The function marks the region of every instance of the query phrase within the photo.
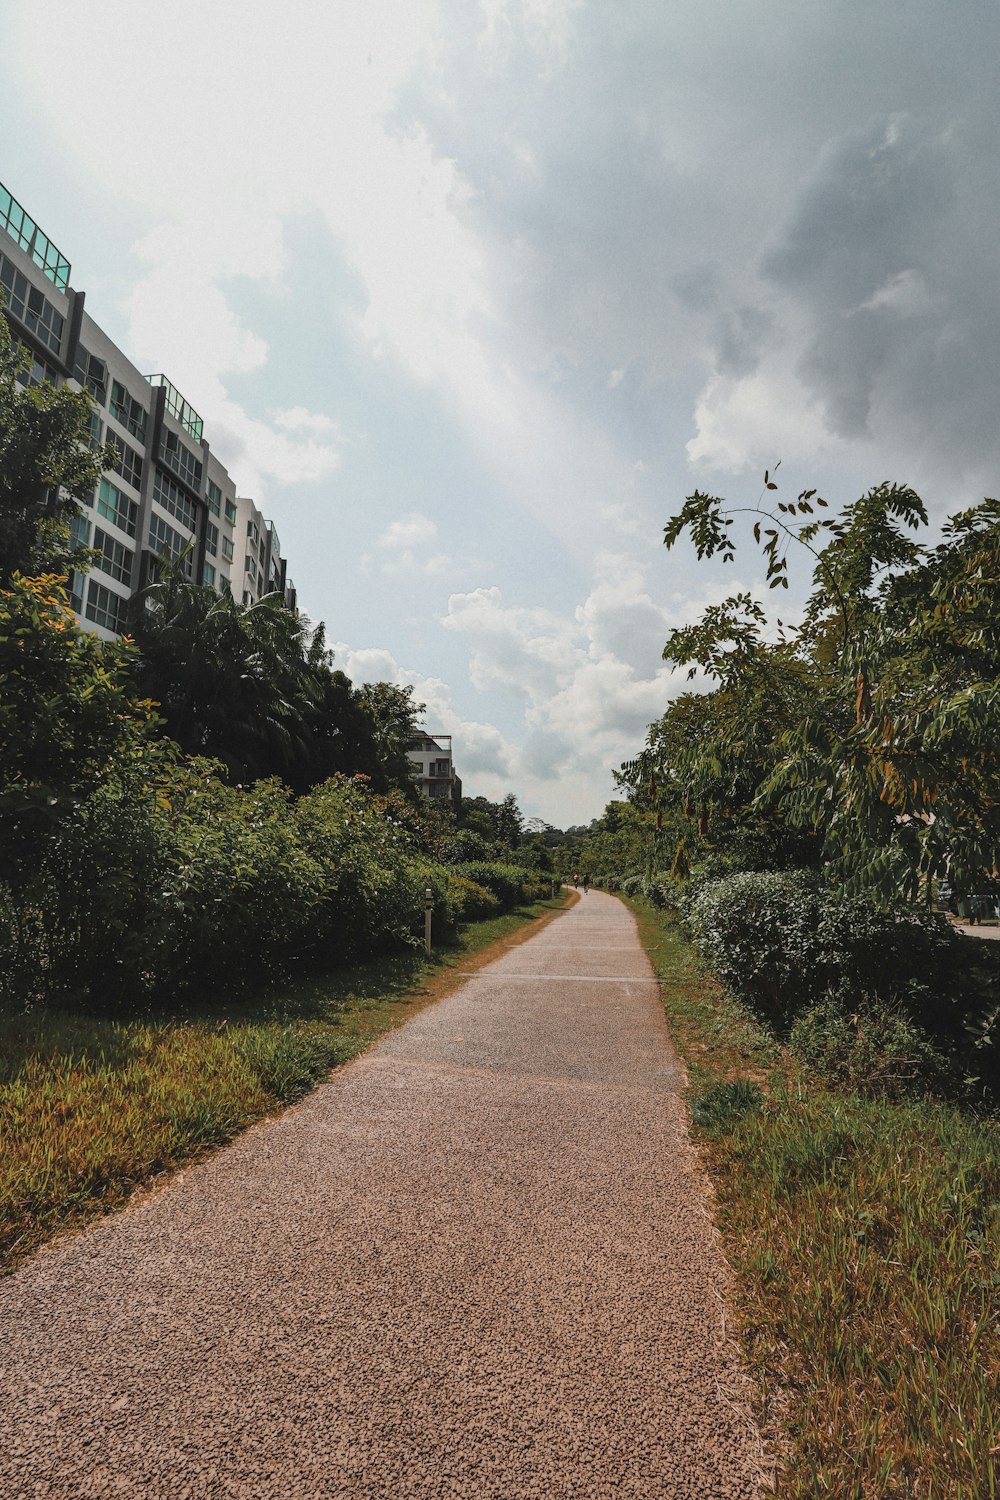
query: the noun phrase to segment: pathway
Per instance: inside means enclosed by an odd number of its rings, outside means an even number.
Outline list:
[[[718,1500],[755,1496],[756,1436],[738,1397],[740,1374],[721,1332],[726,1273],[684,1123],[679,1072],[651,971],[626,908],[611,897],[595,892],[339,1073],[302,1104],[259,1126],[134,1206],[43,1252],[0,1286],[0,1496],[19,1497],[220,1497],[429,1500],[439,1497]]]

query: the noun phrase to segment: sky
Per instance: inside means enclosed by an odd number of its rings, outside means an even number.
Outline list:
[[[165,372],[203,417],[212,449],[276,525],[303,610],[324,623],[339,666],[354,679],[412,683],[428,729],[451,734],[466,795],[517,795],[523,811],[561,827],[591,821],[615,793],[612,770],[641,747],[647,726],[688,683],[661,661],[667,632],[736,589],[760,589],[761,567],[749,553],[726,570],[662,546],[662,526],[695,487],[756,505],[765,467],[779,470],[786,498],[815,485],[835,509],[886,478],[914,485],[936,519],[1000,489],[1000,14],[995,0],[672,0],[281,0],[175,0],[163,6],[60,0],[7,0],[0,68],[0,178],[67,256],[91,314],[142,369]]]

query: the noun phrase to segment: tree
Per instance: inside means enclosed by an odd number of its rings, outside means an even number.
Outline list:
[[[248,606],[211,588],[190,583],[176,566],[164,565],[160,578],[134,598],[131,625],[138,651],[134,674],[140,693],[158,703],[169,734],[188,755],[209,757],[224,763],[233,781],[246,782],[276,774],[291,780],[311,760],[310,715],[315,707],[317,685],[306,661],[303,623],[275,594]]]
[[[776,501],[743,508],[697,491],[664,529],[668,548],[688,532],[699,556],[734,561],[734,518],[749,511],[770,587],[787,587],[789,547],[794,543],[813,558],[812,588],[799,627],[784,629],[777,644],[764,639],[764,613],[744,594],[710,610],[699,625],[673,632],[663,655],[676,664],[702,670],[715,685],[700,703],[678,700],[653,730],[645,752],[624,771],[634,789],[647,778],[661,799],[701,795],[709,822],[714,809],[766,820],[813,843],[827,871],[851,890],[867,890],[885,899],[929,893],[935,875],[973,886],[996,871],[1000,855],[1000,509],[992,499],[951,518],[940,545],[930,552],[909,533],[928,523],[923,504],[907,486],[881,484],[834,518],[815,514],[827,504],[810,489],[791,502]],[[778,488],[766,473],[764,495]]]
[[[408,753],[409,748],[417,733],[419,721],[425,711],[425,704],[413,702],[413,686],[400,687],[386,682],[364,684],[358,691],[358,702],[370,721],[381,777],[387,785],[394,785],[418,795],[413,779]]]
[[[111,449],[90,446],[90,420],[93,407],[88,395],[45,383],[25,389],[16,379],[26,357],[14,343],[0,307],[0,583],[7,583],[17,571],[25,576],[64,575],[70,567],[85,568],[93,554],[70,546],[70,521],[81,512],[79,502],[92,494],[103,470],[116,462]]]

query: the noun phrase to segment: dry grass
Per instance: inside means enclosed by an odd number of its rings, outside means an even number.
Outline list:
[[[762,1422],[782,1455],[773,1493],[783,1500],[995,1500],[1000,1492],[1000,1135],[996,1125],[934,1102],[890,1105],[821,1087],[780,1054],[766,1034],[700,973],[693,953],[665,914],[635,905],[643,937],[660,976],[667,1013],[689,1066],[695,1131],[716,1186],[721,1230],[742,1288],[740,1313],[743,1341],[756,1379]]]
[[[531,933],[558,911],[560,903],[546,903],[466,928],[455,944],[429,961],[420,953],[395,954],[326,975],[317,975],[231,1003],[222,999],[179,1016],[124,1022],[62,1012],[0,1017],[0,1271],[8,1270],[51,1235],[119,1205],[140,1185],[203,1154],[262,1116],[309,1091],[334,1068],[461,982],[453,971],[490,961],[501,943]]]

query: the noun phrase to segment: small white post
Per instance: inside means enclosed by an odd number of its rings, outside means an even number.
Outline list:
[[[429,887],[425,889],[425,932],[424,936],[426,953],[430,954],[432,950],[432,920],[433,898],[432,889]]]

